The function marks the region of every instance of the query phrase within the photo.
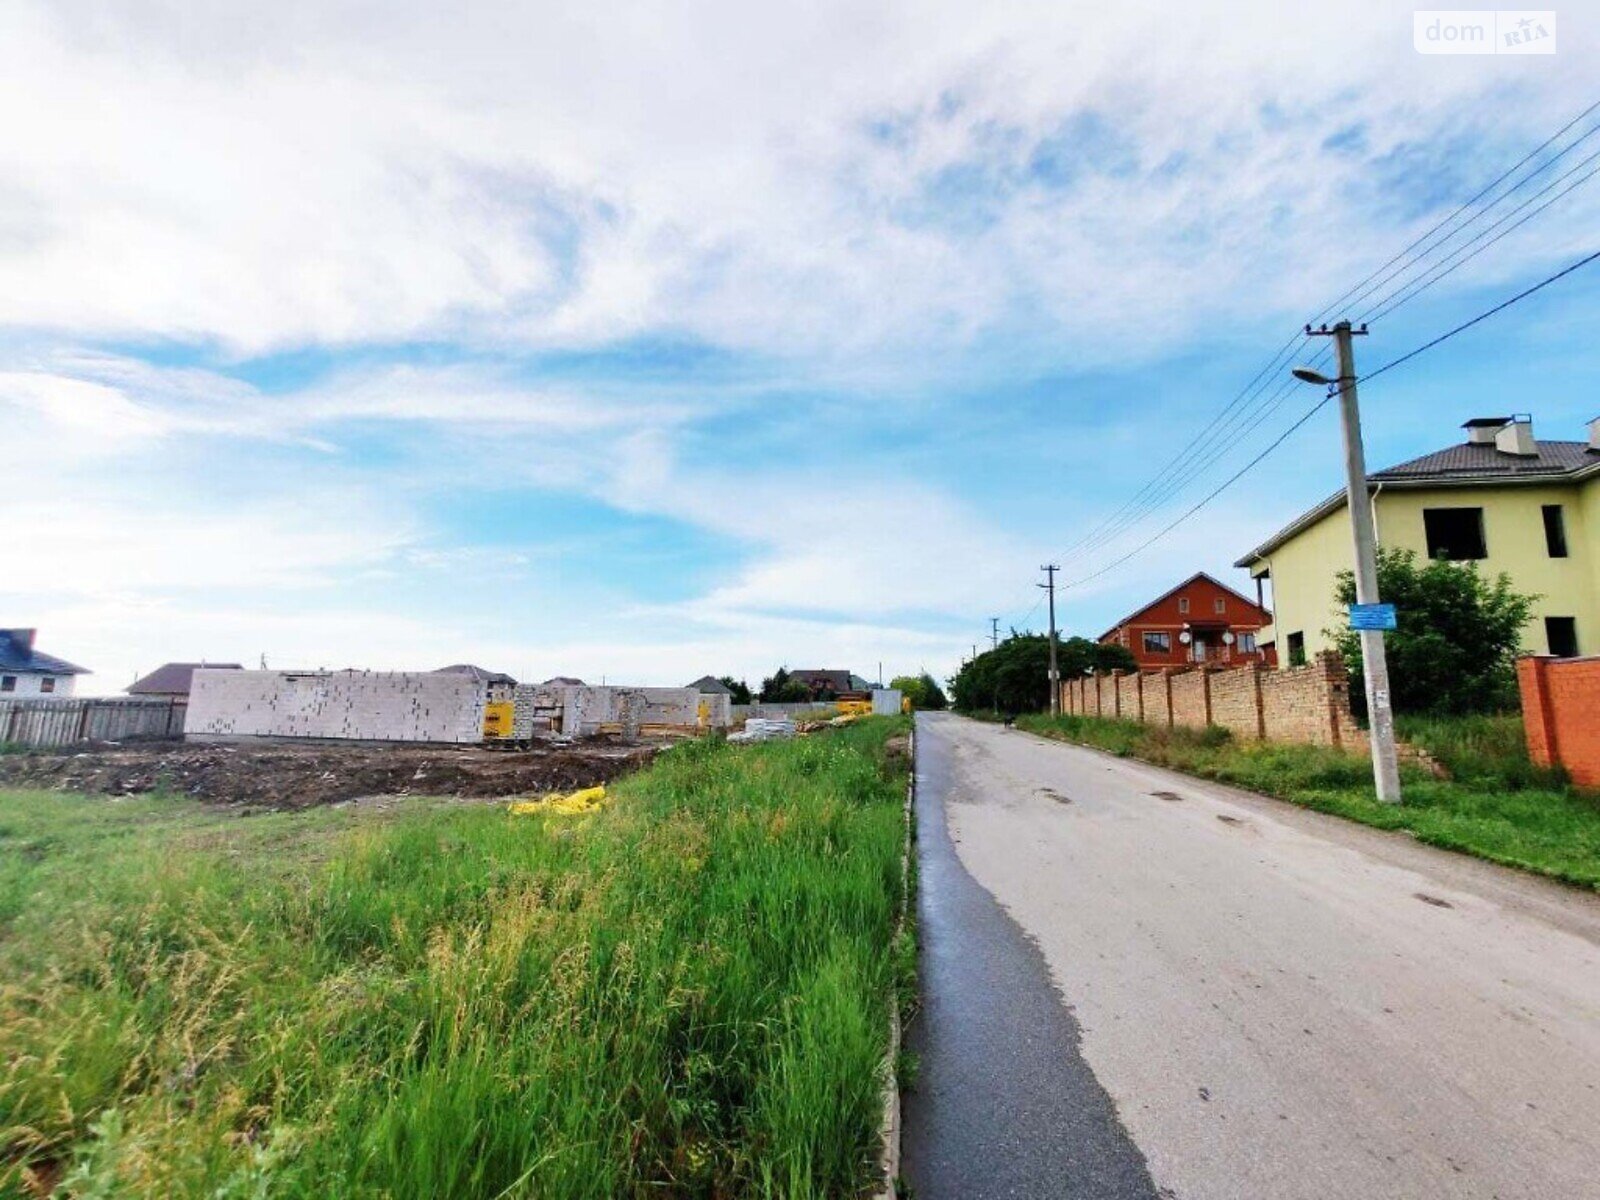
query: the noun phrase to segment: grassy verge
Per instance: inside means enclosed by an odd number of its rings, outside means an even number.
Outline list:
[[[1381,828],[1406,830],[1422,841],[1593,888],[1600,888],[1600,803],[1561,784],[1558,778],[1514,757],[1497,759],[1491,748],[1505,739],[1504,723],[1476,729],[1435,721],[1432,733],[1417,739],[1458,776],[1446,782],[1402,766],[1406,802],[1399,806],[1381,805],[1374,795],[1368,758],[1321,747],[1236,742],[1222,729],[1168,731],[1131,722],[1085,717],[1024,716],[1017,726],[1044,736],[1068,740],[1249,789]],[[1422,733],[1419,722],[1406,732]]]
[[[509,816],[502,805],[422,804],[384,813],[351,809],[233,818],[181,801],[0,793],[0,1194],[25,1194],[30,1173],[79,1197],[852,1196],[868,1178],[877,1148],[886,997],[904,973],[904,948],[886,954],[900,898],[904,764],[886,759],[883,743],[905,723],[884,718],[800,741],[737,748],[708,743],[678,747],[647,772],[616,784],[605,808],[590,817]]]

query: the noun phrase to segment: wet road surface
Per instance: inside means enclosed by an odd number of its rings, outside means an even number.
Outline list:
[[[1077,1051],[1078,1027],[1057,992],[1038,948],[963,868],[946,826],[944,803],[950,790],[951,744],[919,724],[917,750],[918,919],[922,951],[923,1009],[908,1032],[908,1046],[921,1059],[916,1088],[905,1099],[904,1172],[917,1200],[983,1200],[1002,1197],[1141,1199],[1156,1196],[1142,1158],[1122,1128],[1105,1093]]]
[[[918,843],[925,1010],[908,1033],[922,1072],[905,1105],[905,1174],[919,1198],[1172,1196],[1187,1200],[1453,1197],[1546,1198],[1600,1194],[1600,898],[1340,820],[1127,761],[950,716],[921,716],[918,731]]]

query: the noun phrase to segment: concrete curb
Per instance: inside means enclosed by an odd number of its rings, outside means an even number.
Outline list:
[[[897,1200],[897,1181],[900,1174],[902,1119],[897,1067],[902,1038],[897,989],[892,987],[889,999],[889,1039],[885,1062],[879,1169],[881,1185],[873,1200]],[[901,865],[902,901],[891,943],[898,940],[905,927],[911,898],[909,894],[909,873],[916,781],[916,759],[915,728],[914,724],[909,739],[910,768],[904,805],[904,834]]]

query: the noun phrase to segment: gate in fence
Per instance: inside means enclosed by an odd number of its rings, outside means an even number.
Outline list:
[[[182,737],[186,706],[182,701],[150,698],[28,698],[24,699],[0,699],[0,742],[34,748],[48,748],[88,741],[114,741]]]

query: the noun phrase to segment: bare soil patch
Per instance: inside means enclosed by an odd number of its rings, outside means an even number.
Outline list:
[[[0,756],[0,787],[79,791],[92,794],[129,795],[157,792],[188,796],[205,801],[280,809],[301,809],[370,796],[405,795],[495,797],[574,789],[602,784],[649,763],[661,746],[624,746],[597,740],[528,750],[492,750],[479,747],[426,747],[325,743],[289,744],[278,743],[194,744],[167,742]]]

